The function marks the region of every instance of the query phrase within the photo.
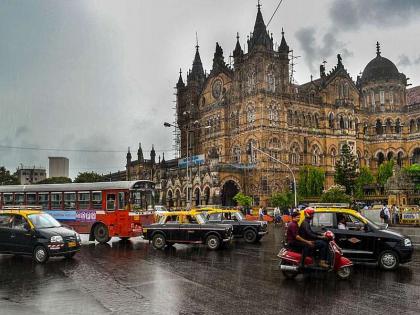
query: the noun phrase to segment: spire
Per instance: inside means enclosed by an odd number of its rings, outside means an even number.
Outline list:
[[[335,67],[340,68],[344,68],[342,61],[342,59],[341,54],[337,54],[337,66]]]
[[[243,55],[243,51],[240,44],[239,39],[239,33],[237,33],[237,37],[236,35],[237,40],[235,48],[233,52],[233,57],[235,58],[242,57]]]
[[[267,49],[273,49],[273,41],[268,32],[267,31],[265,23],[260,9],[261,5],[259,1],[258,2],[258,6],[257,4],[258,9],[253,33],[248,43],[249,50],[251,50],[258,45],[262,45],[263,46]]]
[[[199,51],[198,39],[196,39],[196,50],[192,68],[191,73],[188,75],[187,80],[194,80],[203,81],[204,79],[204,72],[200,56]]]
[[[377,58],[378,57],[382,56],[381,55],[380,44],[377,40],[376,47]]]
[[[152,149],[150,153],[151,161],[152,164],[155,164],[155,160],[156,154],[153,143],[152,145]]]
[[[176,88],[179,88],[177,89],[184,87],[185,87],[185,85],[183,81],[182,74],[182,72],[181,67],[179,73],[179,78],[177,84],[176,83]]]
[[[225,60],[224,62],[223,50],[220,45],[216,41],[216,47],[213,60],[213,64],[212,71],[221,70],[219,69],[226,68]]]
[[[281,43],[278,50],[280,52],[287,53],[288,55],[289,51],[289,46],[288,46],[284,36],[284,31],[282,27],[282,33],[281,31],[282,36]]]
[[[130,147],[128,147],[128,151],[126,156],[127,162],[128,165],[131,161],[132,156],[131,155],[130,151]]]
[[[139,147],[137,153],[138,160],[139,162],[143,162],[144,160],[143,151],[142,153],[141,143],[139,143]]]

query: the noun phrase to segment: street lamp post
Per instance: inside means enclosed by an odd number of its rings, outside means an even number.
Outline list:
[[[249,143],[249,149],[251,156],[252,154],[252,150],[255,150],[267,156],[277,162],[285,166],[290,172],[292,176],[294,185],[294,199],[295,209],[297,206],[297,199],[296,184],[296,180],[293,172],[291,168],[285,163],[272,156],[265,152],[253,146],[252,147],[252,143]]]

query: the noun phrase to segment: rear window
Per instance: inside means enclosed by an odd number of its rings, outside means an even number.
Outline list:
[[[333,227],[333,213],[330,213],[325,212],[321,213],[315,213],[314,216],[313,221],[312,219],[311,225],[315,227]]]

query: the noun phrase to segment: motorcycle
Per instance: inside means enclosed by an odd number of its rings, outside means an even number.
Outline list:
[[[323,233],[328,242],[328,248],[330,253],[328,263],[329,261],[329,269],[319,267],[315,265],[316,260],[315,257],[305,257],[303,267],[301,267],[301,263],[302,253],[298,252],[286,247],[281,249],[278,255],[281,259],[280,264],[280,268],[283,274],[287,278],[294,278],[299,274],[314,272],[319,271],[323,272],[334,271],[339,279],[347,279],[351,276],[353,263],[348,258],[344,257],[341,248],[334,242],[334,234],[330,231]]]

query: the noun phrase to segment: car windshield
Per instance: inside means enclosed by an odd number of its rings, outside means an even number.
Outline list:
[[[381,228],[369,219],[363,215],[359,213],[360,216],[365,220],[366,220],[369,225],[376,229],[381,229]]]
[[[238,220],[238,221],[242,221],[245,220],[245,219],[242,213],[240,212],[236,212],[236,216]]]
[[[200,224],[204,224],[206,223],[206,219],[205,219],[203,214],[199,213],[200,214],[196,214],[196,216],[195,216],[198,223]]]
[[[59,227],[62,225],[50,215],[46,213],[41,213],[39,214],[32,214],[28,215],[28,219],[31,221],[35,228],[41,229],[44,228],[48,228]]]

